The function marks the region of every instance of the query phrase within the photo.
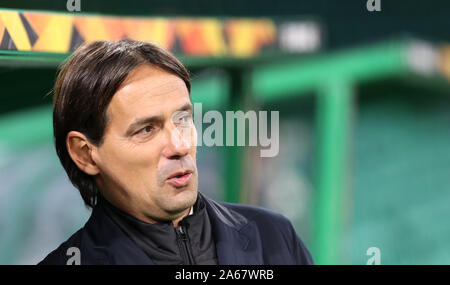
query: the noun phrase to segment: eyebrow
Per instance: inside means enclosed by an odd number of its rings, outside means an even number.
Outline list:
[[[133,123],[130,124],[125,133],[126,136],[129,136],[133,134],[136,128],[143,125],[156,122],[162,122],[163,120],[163,116],[159,115],[154,115],[156,116],[150,116],[136,119]],[[192,114],[193,108],[193,107],[191,103],[186,103],[181,107],[176,110],[177,111],[190,111]]]

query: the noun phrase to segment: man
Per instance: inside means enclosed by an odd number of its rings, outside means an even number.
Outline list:
[[[170,53],[152,44],[128,40],[113,42],[99,41],[80,47],[60,70],[54,88],[54,107],[53,118],[56,151],[71,181],[79,190],[85,204],[93,209],[92,214],[86,225],[46,257],[40,264],[79,264],[71,259],[73,254],[78,254],[82,265],[95,264],[281,264],[312,264],[312,257],[287,219],[280,215],[258,207],[216,202],[198,193],[198,174],[196,164],[196,131],[193,124],[189,74],[183,65]]]

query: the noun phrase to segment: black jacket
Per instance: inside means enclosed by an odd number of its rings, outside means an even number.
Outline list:
[[[219,265],[264,265],[279,264],[300,265],[313,264],[312,258],[308,250],[296,233],[292,225],[284,216],[259,207],[246,205],[217,202],[203,196],[207,211],[210,218]],[[47,265],[52,264],[65,265],[72,255],[68,249],[74,247],[79,248],[81,259],[81,265],[104,264],[130,264],[153,265],[152,260],[134,242],[130,240],[110,218],[102,207],[97,205],[94,209],[90,218],[83,228],[79,230],[46,257],[39,265]]]

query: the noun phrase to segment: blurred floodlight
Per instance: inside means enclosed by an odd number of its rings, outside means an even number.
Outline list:
[[[291,22],[280,25],[280,46],[282,50],[290,52],[312,52],[316,51],[320,48],[321,42],[321,35],[320,28],[318,24],[313,22]]]
[[[435,47],[425,42],[419,41],[414,41],[409,47],[406,54],[407,62],[414,71],[423,75],[432,75],[437,73],[439,64],[439,55]]]

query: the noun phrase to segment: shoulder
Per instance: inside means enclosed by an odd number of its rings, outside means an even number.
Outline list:
[[[103,238],[112,236],[111,232],[107,232],[106,229],[110,228],[108,221],[102,211],[99,207],[96,207],[92,212],[90,217],[83,227],[76,232],[54,250],[47,255],[38,265],[66,265],[69,260],[74,257],[77,252],[82,253],[81,258],[81,263],[86,264],[97,263],[99,258],[97,251],[97,247]]]
[[[230,210],[242,216],[250,222],[253,222],[259,225],[268,226],[276,226],[277,228],[286,229],[286,227],[290,228],[292,227],[291,223],[288,218],[283,215],[271,210],[258,206],[251,205],[230,203],[224,202],[217,202],[217,203]]]
[[[250,232],[252,236],[257,236],[261,243],[263,250],[264,259],[267,264],[313,264],[312,256],[306,246],[298,235],[289,219],[283,215],[268,209],[258,206],[221,202],[217,202],[210,200],[211,203],[216,205],[217,212],[221,215],[226,212],[229,217],[227,220],[238,226],[239,231],[244,231],[250,229],[254,229]]]
[[[283,215],[274,211],[259,206],[240,204],[217,202],[220,204],[231,212],[245,220],[245,225],[255,225],[263,243],[275,241],[275,239],[280,246],[281,243],[292,249],[297,240],[301,240],[297,234],[290,220]]]
[[[222,202],[215,201],[207,198],[207,202],[212,210],[214,215],[219,217],[221,221],[225,222],[227,224],[231,225],[239,231],[244,228],[253,225],[252,227],[257,229],[261,237],[274,238],[280,238],[284,240],[291,239],[296,236],[292,223],[283,215],[268,209],[259,206]]]
[[[82,228],[75,233],[68,239],[59,246],[54,250],[47,255],[42,261],[37,264],[40,265],[66,265],[68,260],[73,253],[68,249],[75,248],[81,248],[81,238],[83,234],[84,228]]]
[[[258,206],[253,205],[241,204],[222,202],[218,202],[228,208],[246,217],[247,219],[256,221],[261,220],[273,220],[277,222],[289,222],[289,220],[283,215],[272,210]]]

